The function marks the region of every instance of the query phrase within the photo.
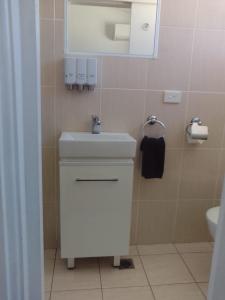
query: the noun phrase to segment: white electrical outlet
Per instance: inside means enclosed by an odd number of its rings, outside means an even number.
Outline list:
[[[164,102],[167,103],[171,103],[176,104],[181,103],[182,97],[182,92],[177,90],[166,90],[164,94]]]

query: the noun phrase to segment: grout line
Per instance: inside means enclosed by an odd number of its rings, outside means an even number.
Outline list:
[[[101,290],[102,300],[103,300],[103,296],[104,298],[103,294],[102,279],[101,272],[100,259],[102,258],[98,258],[98,262],[99,272],[100,282]]]
[[[156,298],[153,290],[151,284],[147,275],[147,273],[145,269],[144,264],[140,255],[139,254],[139,258],[143,269],[147,280],[149,286],[153,296],[154,300],[156,300]]]
[[[141,88],[133,88],[121,87],[117,88],[113,87],[102,87],[101,89],[104,90],[111,90],[134,91],[139,91],[156,92],[161,92],[161,93],[168,89],[169,88],[159,89],[151,89],[145,88],[147,89]],[[178,88],[178,90],[182,91],[183,93],[198,94],[222,95],[225,95],[225,90],[224,92],[212,91],[211,90],[209,91],[206,90],[202,91],[201,90],[181,89]],[[100,87],[97,87],[98,90],[98,88],[100,89]]]
[[[200,286],[201,283],[197,283],[197,285],[200,291],[204,298],[205,299],[207,299],[207,295],[206,297]]]
[[[195,283],[197,283],[197,282],[192,272],[187,264],[184,259],[181,253],[178,253],[178,254],[186,267],[191,276]]]
[[[53,283],[55,271],[56,263],[57,249],[56,247],[55,252],[54,259],[54,263],[52,277],[51,283],[50,294],[50,298],[49,299],[51,300],[52,294]]]
[[[162,89],[151,89],[145,88],[147,89],[139,88],[131,88],[121,87],[117,88],[113,87],[104,87],[98,86],[94,89],[97,90],[104,90],[127,91],[138,91],[153,92],[157,92],[161,93],[165,92],[166,88]],[[191,90],[179,89],[179,88],[177,89],[183,92],[183,93],[190,94],[198,94],[215,95],[219,95],[223,96],[225,95],[225,91],[223,92],[213,91],[209,91],[203,90],[205,91],[197,90]],[[44,88],[51,87],[59,87],[59,84],[53,83],[55,84],[47,84],[45,83],[40,86]],[[64,88],[64,84],[60,87]]]
[[[188,90],[192,89],[191,88],[192,77],[192,73],[193,63],[194,53],[196,38],[196,27],[198,19],[199,4],[199,0],[197,0],[196,4],[195,13],[195,18],[194,25],[195,25],[193,30],[192,45],[191,51],[190,66],[188,78]]]

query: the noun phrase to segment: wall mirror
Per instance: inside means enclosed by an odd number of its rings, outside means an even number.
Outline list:
[[[158,44],[160,9],[160,0],[72,0],[65,0],[65,54],[81,55],[101,55],[147,57],[156,58],[158,50]]]

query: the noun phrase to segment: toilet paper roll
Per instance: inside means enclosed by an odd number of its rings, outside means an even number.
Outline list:
[[[190,125],[189,132],[190,138],[196,140],[196,139],[199,140],[207,140],[208,138],[208,128],[207,126],[203,126],[196,123],[192,123],[194,124]]]

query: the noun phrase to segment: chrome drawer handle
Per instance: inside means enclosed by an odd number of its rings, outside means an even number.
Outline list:
[[[106,179],[86,179],[76,178],[76,180],[74,181],[79,182],[118,182],[119,180],[118,178]]]

